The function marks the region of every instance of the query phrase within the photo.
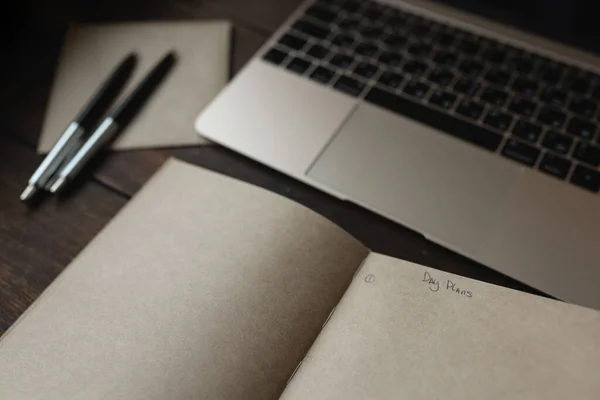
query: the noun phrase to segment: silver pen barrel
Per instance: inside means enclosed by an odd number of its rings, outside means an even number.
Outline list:
[[[113,136],[119,128],[118,123],[115,122],[114,119],[109,117],[103,121],[79,150],[69,161],[66,165],[60,172],[56,180],[49,189],[50,193],[55,193],[61,190],[63,186],[77,176],[81,170],[87,163]]]
[[[23,202],[33,197],[38,190],[46,186],[54,174],[66,159],[74,150],[79,145],[81,137],[84,133],[84,129],[76,122],[72,122],[67,128],[28,181],[28,185],[20,197]]]

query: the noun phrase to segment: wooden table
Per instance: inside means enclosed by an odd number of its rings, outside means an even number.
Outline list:
[[[531,289],[487,268],[428,241],[420,235],[350,203],[340,201],[225,149],[216,146],[120,152],[108,154],[83,183],[66,199],[48,199],[35,208],[29,209],[19,202],[19,196],[31,174],[41,160],[35,150],[62,35],[67,22],[169,19],[230,19],[234,24],[234,36],[232,74],[236,73],[301,0],[122,0],[100,1],[66,0],[62,6],[49,9],[42,0],[34,3],[33,19],[16,24],[17,37],[10,41],[8,48],[13,63],[2,65],[0,140],[0,334],[4,333],[19,316],[136,192],[167,158],[174,157],[247,181],[285,196],[307,206],[338,224],[376,251],[454,273],[534,293]]]

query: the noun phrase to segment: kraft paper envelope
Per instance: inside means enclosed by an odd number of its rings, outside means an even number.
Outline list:
[[[48,152],[75,116],[119,62],[130,52],[136,52],[139,57],[136,69],[121,97],[113,105],[118,104],[168,51],[175,50],[178,58],[176,65],[162,84],[128,127],[120,135],[113,145],[114,149],[131,149],[195,145],[207,142],[196,134],[193,124],[197,115],[216,95],[225,85],[229,77],[231,23],[224,21],[179,21],[175,22],[144,22],[73,26],[67,32],[55,77],[38,146],[39,153]]]

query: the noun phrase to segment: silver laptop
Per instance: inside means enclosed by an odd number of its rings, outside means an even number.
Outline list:
[[[528,0],[504,2],[493,0],[470,2],[482,9],[448,7],[449,2],[342,0],[311,0],[301,6],[196,121],[196,130],[207,138],[342,199],[351,201],[424,234],[427,238],[560,299],[600,309],[600,150],[598,128],[598,102],[600,95],[600,59],[592,50],[600,27],[593,23],[598,15],[582,8],[583,0],[543,2]],[[484,11],[502,18],[503,23],[484,16]]]

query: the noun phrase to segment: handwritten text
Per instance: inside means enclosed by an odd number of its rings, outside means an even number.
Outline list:
[[[429,288],[433,292],[438,292],[442,288],[468,298],[474,297],[473,296],[472,292],[459,287],[457,283],[449,279],[442,283],[438,280],[433,277],[429,272],[425,271],[423,277],[422,282],[427,283]]]

